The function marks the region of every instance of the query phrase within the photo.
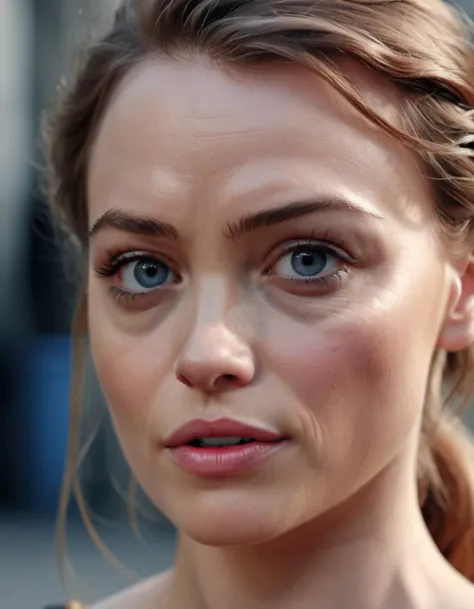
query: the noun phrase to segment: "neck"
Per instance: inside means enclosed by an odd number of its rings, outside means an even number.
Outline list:
[[[407,475],[408,458],[396,460],[365,488],[343,505],[289,533],[259,546],[224,548],[204,546],[183,535],[179,538],[177,558],[172,578],[173,601],[169,606],[193,609],[270,609],[306,609],[316,606],[320,609],[380,609],[437,607],[436,602],[432,597],[438,581],[451,576],[451,570],[434,545],[422,519],[413,478]]]

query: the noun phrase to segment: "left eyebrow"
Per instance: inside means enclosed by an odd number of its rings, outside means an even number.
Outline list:
[[[360,214],[381,220],[383,218],[377,214],[362,207],[346,198],[340,197],[325,198],[308,201],[296,202],[274,208],[243,216],[237,222],[228,224],[225,232],[225,236],[232,241],[236,241],[246,234],[283,223],[325,210],[337,210]]]

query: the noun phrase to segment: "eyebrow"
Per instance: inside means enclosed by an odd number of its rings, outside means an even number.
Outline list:
[[[229,223],[227,226],[226,236],[233,241],[237,240],[245,234],[269,227],[277,225],[318,212],[325,210],[333,210],[346,211],[380,219],[383,218],[377,214],[362,207],[343,197],[332,197],[315,200],[296,202],[279,207],[243,216],[235,223]]]
[[[246,234],[283,223],[325,210],[337,210],[360,214],[378,219],[383,219],[379,215],[362,207],[343,197],[332,197],[316,200],[295,202],[278,207],[242,216],[237,222],[227,224],[224,234],[229,240],[236,241]],[[88,233],[91,238],[105,229],[114,229],[143,236],[156,237],[163,237],[175,240],[179,240],[179,233],[173,225],[153,218],[136,216],[135,214],[118,209],[112,209],[105,212],[95,223]]]
[[[141,217],[136,215],[119,209],[110,209],[103,214],[95,223],[89,231],[89,238],[93,237],[100,232],[106,229],[114,229],[129,233],[145,236],[158,237],[165,237],[177,240],[179,236],[177,229],[171,224],[153,218]]]

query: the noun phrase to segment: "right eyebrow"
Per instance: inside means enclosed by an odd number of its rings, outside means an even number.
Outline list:
[[[157,237],[166,237],[174,240],[178,240],[179,236],[178,232],[174,226],[168,223],[151,218],[140,217],[130,213],[117,209],[112,209],[105,212],[94,224],[89,232],[89,238],[92,238],[100,232],[108,228],[116,229],[126,232],[144,236]]]

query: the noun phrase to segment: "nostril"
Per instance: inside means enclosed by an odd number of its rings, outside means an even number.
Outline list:
[[[214,388],[224,389],[227,387],[233,387],[237,386],[241,384],[238,376],[231,374],[223,374],[217,378],[214,384]]]
[[[192,387],[192,384],[190,380],[182,374],[179,374],[178,376],[178,380],[185,385],[189,387]]]
[[[225,374],[220,377],[220,378],[225,381],[228,382],[234,382],[237,380],[238,380],[236,376],[232,374]]]
[[[204,383],[207,387],[208,390],[224,389],[227,387],[234,387],[240,385],[239,377],[233,374],[223,374],[214,379],[209,378],[207,383]],[[178,381],[190,388],[203,385],[203,383],[198,382],[193,382],[187,377],[183,374],[179,374],[177,377]]]

